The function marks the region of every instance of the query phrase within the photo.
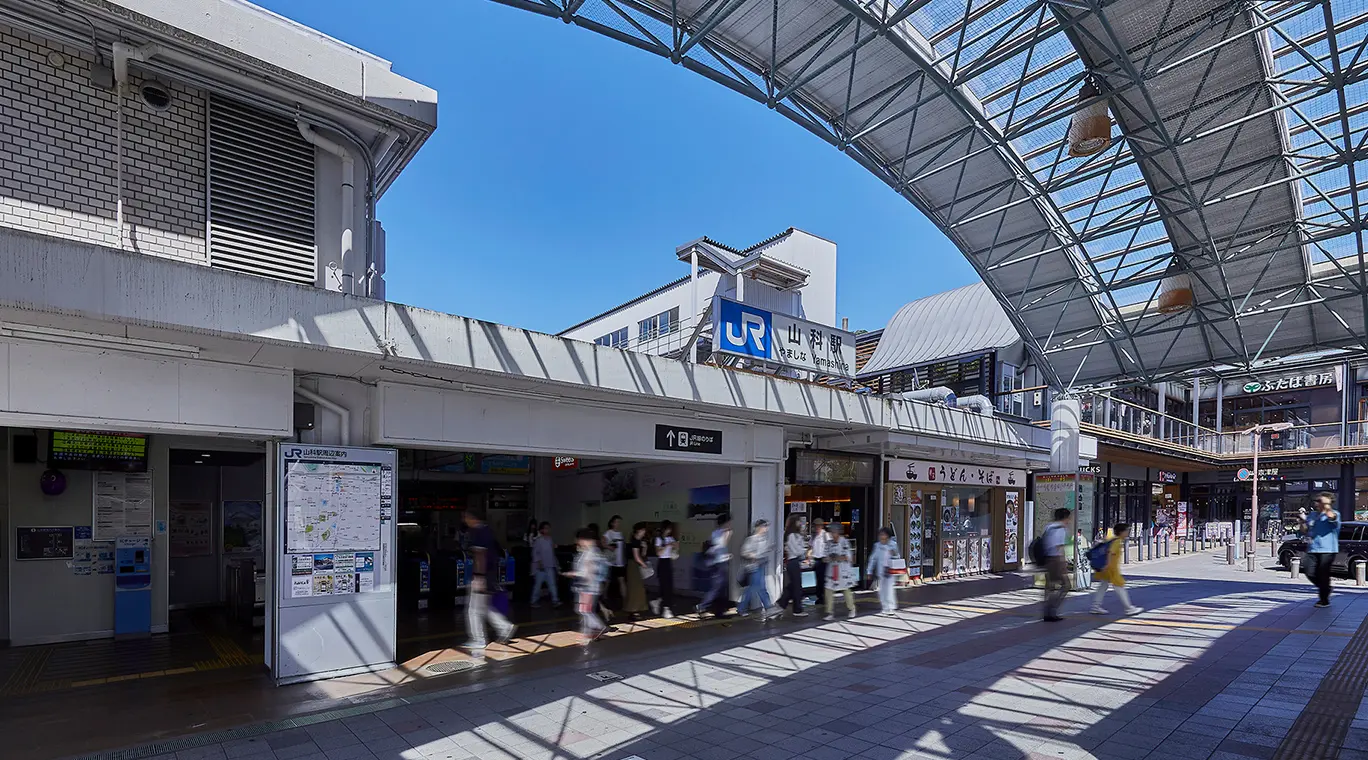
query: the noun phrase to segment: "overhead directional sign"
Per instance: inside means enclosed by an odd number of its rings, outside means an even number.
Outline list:
[[[718,430],[700,429],[658,424],[655,428],[655,450],[715,454],[722,454],[722,431]]]

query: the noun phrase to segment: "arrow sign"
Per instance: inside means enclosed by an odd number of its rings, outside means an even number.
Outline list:
[[[655,450],[666,451],[711,454],[722,454],[722,430],[702,429],[656,424],[655,429]]]

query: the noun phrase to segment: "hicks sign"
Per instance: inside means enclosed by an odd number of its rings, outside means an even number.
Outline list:
[[[855,377],[855,339],[851,333],[718,297],[714,309],[713,349],[717,352],[741,356],[762,362],[811,371],[815,373],[839,377]]]

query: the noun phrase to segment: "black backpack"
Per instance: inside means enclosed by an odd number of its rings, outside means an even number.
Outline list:
[[[1044,534],[1033,539],[1028,548],[1028,556],[1031,563],[1037,566],[1043,566],[1049,563],[1044,544]]]

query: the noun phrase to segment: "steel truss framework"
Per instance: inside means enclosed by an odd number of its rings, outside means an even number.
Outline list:
[[[1234,0],[495,0],[583,27],[666,58],[774,109],[850,156],[914,204],[949,236],[988,284],[1047,373],[1062,387],[1167,379],[1219,367],[1249,371],[1314,353],[1323,357],[1368,351],[1368,266],[1365,261],[1368,154],[1368,0],[1265,2]],[[1064,140],[1080,86],[1091,78],[1114,117],[1113,146],[1092,158],[1070,158]],[[1159,281],[1176,271],[1190,274],[1197,307],[1174,316],[1157,313]]]

